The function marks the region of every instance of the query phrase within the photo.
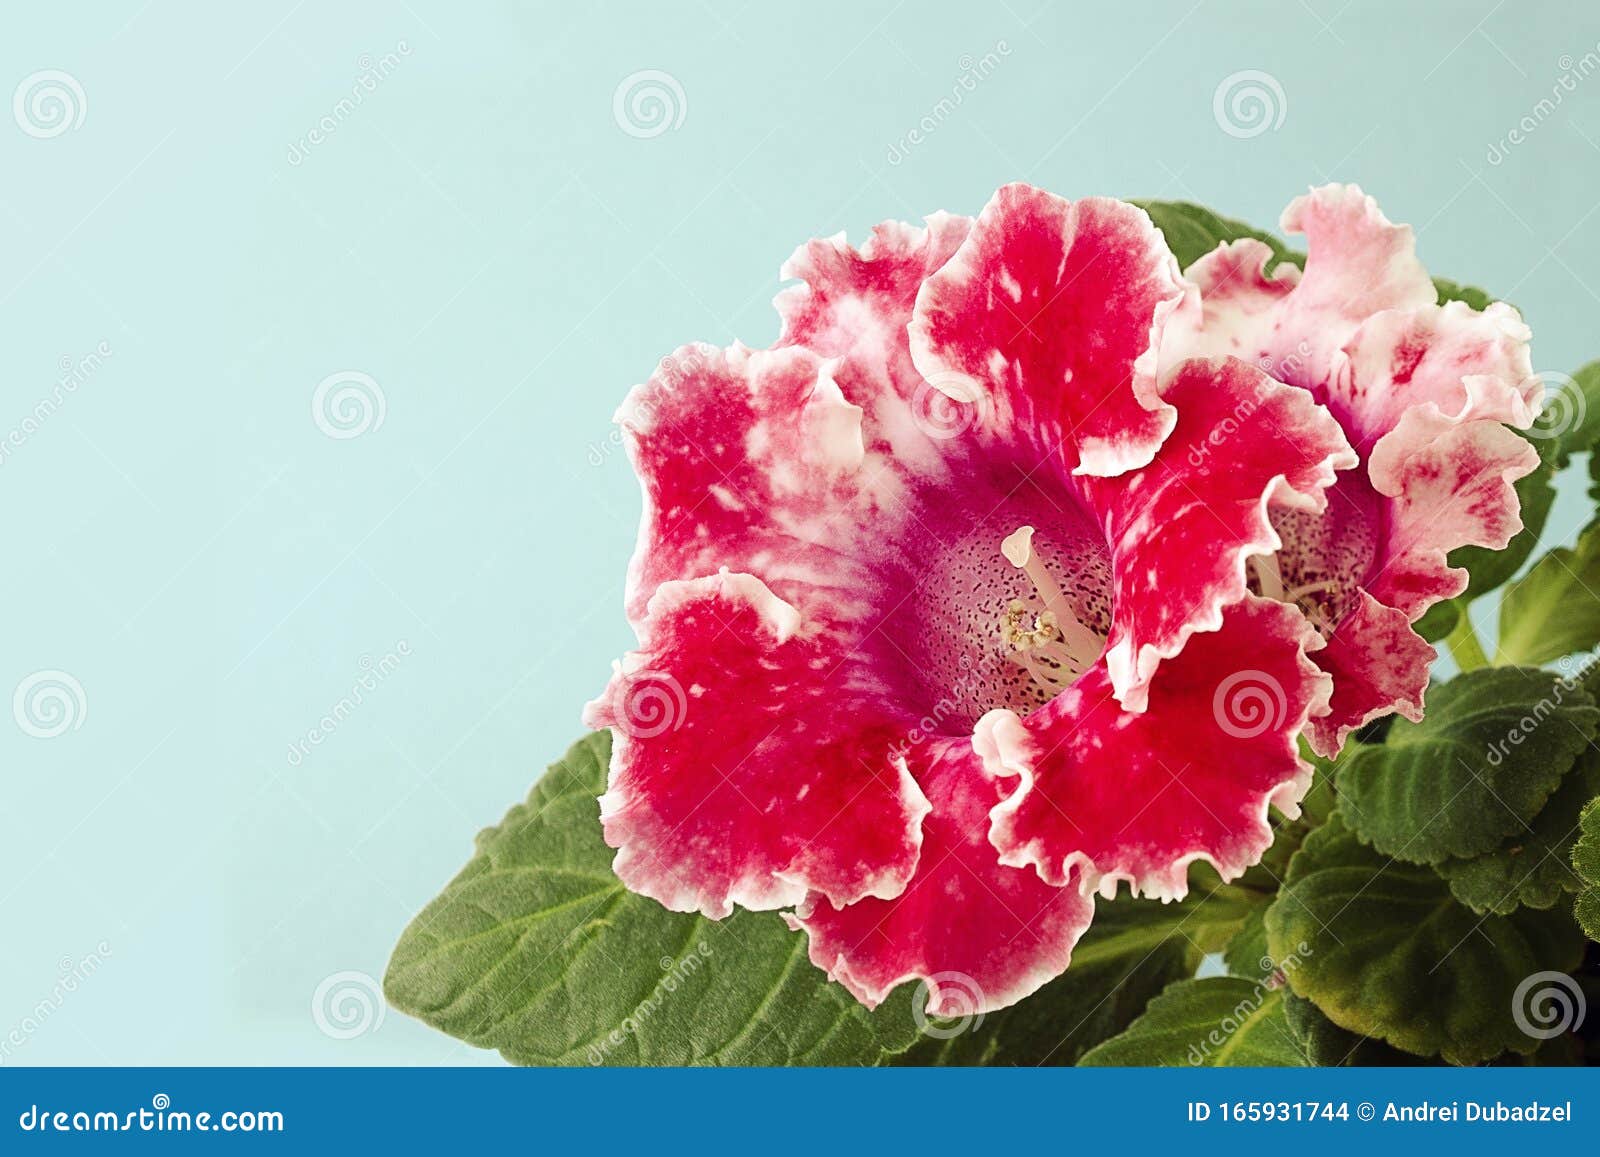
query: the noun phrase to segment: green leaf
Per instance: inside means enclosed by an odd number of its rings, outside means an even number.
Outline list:
[[[1461,614],[1465,612],[1462,606],[1455,598],[1435,604],[1413,625],[1413,629],[1427,642],[1436,643],[1448,636],[1455,627]]]
[[[1585,885],[1576,902],[1575,914],[1586,935],[1592,940],[1600,941],[1600,799],[1596,799],[1586,806],[1580,819],[1580,834],[1572,852],[1573,867]]]
[[[1595,731],[1600,715],[1587,691],[1553,674],[1528,668],[1500,667],[1469,672],[1427,691],[1426,716],[1420,724],[1397,718],[1382,745],[1362,748],[1340,763],[1338,809],[1352,828],[1379,851],[1415,863],[1436,864],[1451,858],[1469,858],[1489,853],[1520,831],[1536,816]]]
[[[879,1063],[913,1043],[919,1030],[911,1013],[912,985],[905,985],[871,1014],[807,960],[805,937],[790,932],[775,913],[741,913],[720,922],[671,911],[625,890],[609,868],[613,853],[602,840],[596,799],[605,785],[610,735],[598,732],[577,742],[502,822],[478,836],[476,856],[407,927],[388,967],[384,992],[394,1007],[472,1045],[499,1050],[510,1061],[523,1064],[750,1065]]]
[[[1559,442],[1558,468],[1565,468],[1573,454],[1590,451],[1600,439],[1600,360],[1585,365],[1568,378],[1559,382],[1562,392],[1546,397],[1543,412],[1533,428],[1548,437],[1555,437]]]
[[[1580,536],[1575,548],[1558,548],[1543,556],[1528,573],[1508,587],[1501,602],[1499,652],[1505,662],[1538,666],[1574,652],[1590,650],[1600,643],[1600,552],[1600,522],[1590,524]]]
[[[1581,938],[1566,912],[1520,909],[1511,916],[1478,916],[1453,897],[1447,884],[1429,868],[1392,861],[1357,840],[1337,815],[1307,839],[1291,865],[1291,880],[1267,914],[1268,938],[1276,956],[1296,953],[1296,964],[1285,972],[1293,993],[1310,1000],[1338,1027],[1421,1056],[1441,1056],[1452,1064],[1477,1064],[1510,1052],[1531,1054],[1540,1042],[1519,1029],[1512,1002],[1519,983],[1537,971],[1569,971],[1581,960]]]
[[[1513,836],[1495,851],[1474,859],[1444,861],[1436,869],[1449,883],[1455,897],[1475,911],[1507,914],[1521,906],[1543,909],[1551,908],[1563,894],[1578,891],[1582,882],[1568,863],[1579,831],[1580,812],[1600,793],[1600,751],[1592,746],[1585,751],[1526,831]]]
[[[1140,1065],[1225,1067],[1240,1066],[1304,1067],[1305,1058],[1284,1018],[1282,990],[1231,976],[1179,981],[1166,989],[1126,1031],[1086,1053],[1079,1063],[1086,1066],[1117,1066]]]
[[[1425,1059],[1395,1049],[1383,1042],[1352,1033],[1330,1021],[1312,1001],[1296,995],[1291,991],[1284,994],[1284,1009],[1286,1022],[1300,1045],[1309,1064],[1318,1067],[1359,1066],[1413,1066],[1427,1063]]]
[[[1271,975],[1275,968],[1267,941],[1264,919],[1268,905],[1262,905],[1252,915],[1249,921],[1229,943],[1223,953],[1224,963],[1230,975],[1247,980],[1259,980]]]
[[[1464,302],[1474,309],[1480,311],[1484,310],[1497,299],[1480,288],[1455,282],[1448,279],[1436,277],[1433,280],[1441,304],[1452,300]]]

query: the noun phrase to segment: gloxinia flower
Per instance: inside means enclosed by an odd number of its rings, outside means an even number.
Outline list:
[[[1019,184],[1001,189],[976,220],[936,214],[921,228],[885,223],[858,252],[838,238],[802,246],[782,272],[803,282],[779,295],[784,334],[769,351],[686,346],[629,397],[618,414],[645,497],[626,605],[639,641],[585,717],[616,735],[602,824],[624,884],[677,910],[781,909],[810,936],[810,958],[870,1006],[905,979],[931,980],[931,1014],[1003,1008],[1063,971],[1093,912],[1093,892],[1182,896],[1189,862],[1205,858],[1229,879],[1257,860],[1270,841],[1269,805],[1293,814],[1310,779],[1295,736],[1327,704],[1329,681],[1304,654],[1319,639],[1294,607],[1250,593],[1248,560],[1279,548],[1271,516],[1322,517],[1335,472],[1356,462],[1336,421],[1307,394],[1236,358],[1159,363],[1163,331],[1199,303],[1144,211],[1111,199],[1064,200]]]
[[[1249,238],[1220,246],[1186,271],[1202,293],[1203,316],[1187,313],[1166,330],[1164,356],[1233,355],[1259,363],[1277,380],[1307,388],[1339,420],[1362,466],[1340,475],[1324,515],[1285,510],[1272,519],[1284,542],[1275,560],[1262,560],[1257,583],[1261,593],[1302,605],[1327,641],[1314,660],[1335,678],[1330,712],[1313,721],[1310,736],[1318,752],[1332,756],[1355,727],[1392,711],[1420,720],[1433,650],[1411,627],[1428,608],[1465,590],[1467,572],[1447,565],[1447,552],[1466,545],[1503,549],[1522,524],[1513,482],[1537,468],[1537,452],[1505,424],[1526,428],[1536,419],[1542,384],[1531,370],[1528,329],[1514,308],[1499,302],[1480,312],[1457,300],[1440,306],[1434,284],[1416,256],[1412,229],[1392,224],[1357,186],[1327,185],[1293,201],[1281,217],[1284,230],[1306,235],[1305,272],[1286,262],[1267,275],[1270,247]]]

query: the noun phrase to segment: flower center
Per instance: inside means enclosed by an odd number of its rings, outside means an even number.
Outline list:
[[[966,737],[985,712],[1004,707],[1025,715],[1048,703],[1097,661],[1110,628],[1112,601],[1111,562],[1103,528],[1084,512],[1073,491],[998,466],[967,481],[960,489],[929,488],[901,523],[877,527],[871,557],[886,613],[862,643],[880,679],[895,684],[895,695],[916,714],[916,733]]]
[[[1025,669],[1040,689],[1052,697],[1069,686],[1098,659],[1105,640],[1078,620],[1062,589],[1033,550],[1034,527],[1024,524],[1002,541],[1001,552],[1005,559],[1024,573],[1032,585],[1037,607],[1020,598],[1009,599],[1001,616],[1001,637],[1008,650],[1008,659]]]

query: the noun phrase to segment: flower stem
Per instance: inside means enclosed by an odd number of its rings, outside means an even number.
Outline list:
[[[1462,606],[1456,625],[1446,639],[1452,655],[1461,671],[1466,672],[1490,666],[1490,661],[1478,637],[1466,608]]]

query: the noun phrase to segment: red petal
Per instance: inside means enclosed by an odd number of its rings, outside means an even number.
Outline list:
[[[1176,417],[1157,394],[1154,345],[1170,314],[1185,305],[1194,309],[1193,290],[1184,283],[1163,238],[1144,212],[1123,202],[1093,197],[1073,203],[1021,184],[1002,187],[985,208],[955,256],[922,286],[910,330],[912,355],[923,376],[956,392],[976,388],[992,410],[987,419],[1002,439],[1031,440],[1042,454],[1059,446],[1076,473],[1109,476],[1149,463]]]
[[[692,345],[664,360],[657,373],[631,393],[618,414],[644,491],[644,512],[629,577],[627,603],[630,620],[639,621],[653,592],[665,581],[714,574],[721,567],[752,571],[758,557],[765,580],[784,583],[787,597],[803,601],[808,588],[837,588],[849,582],[820,533],[808,537],[805,527],[824,528],[857,497],[862,456],[861,410],[846,401],[822,359],[796,347],[763,352]]]
[[[779,345],[797,345],[840,362],[834,374],[852,401],[864,409],[869,473],[890,472],[907,478],[910,486],[947,476],[953,459],[963,459],[972,446],[963,437],[978,419],[976,397],[953,398],[922,378],[911,359],[907,331],[921,284],[953,256],[971,228],[971,219],[940,213],[928,217],[925,229],[890,221],[878,225],[858,252],[847,245],[842,235],[802,245],[782,268],[781,276],[799,278],[803,283],[785,290],[774,300],[785,325]]]
[[[918,871],[905,892],[892,900],[867,899],[841,909],[813,900],[790,921],[810,934],[810,958],[869,1007],[877,1006],[897,984],[919,978],[928,984],[928,1015],[962,1017],[997,1010],[1022,999],[1067,968],[1074,945],[1092,920],[1093,901],[1076,889],[1046,885],[1033,870],[1001,866],[988,839],[990,810],[1005,796],[999,782],[987,776],[969,743],[945,741],[915,750],[909,758],[934,807],[923,823],[923,849]]]
[[[604,694],[586,710],[586,723],[615,731],[609,790],[600,801],[606,840],[619,850],[614,869],[629,889],[654,897],[673,910],[696,910],[717,919],[737,904],[756,910],[792,906],[814,891],[838,903],[899,894],[918,862],[921,823],[929,805],[892,746],[902,733],[880,714],[889,698],[870,672],[843,661],[847,649],[750,575],[725,574],[663,585],[651,600],[641,631],[641,649],[624,658]]]
[[[1065,885],[1076,869],[1085,887],[1113,897],[1118,880],[1129,880],[1134,893],[1173,899],[1185,895],[1187,864],[1199,858],[1213,863],[1225,880],[1238,876],[1270,845],[1269,804],[1294,815],[1310,779],[1310,767],[1298,758],[1295,738],[1310,716],[1327,708],[1329,681],[1302,653],[1317,640],[1303,616],[1288,606],[1253,596],[1229,609],[1219,631],[1193,636],[1179,655],[1163,663],[1150,686],[1148,711],[1133,715],[1119,708],[1105,673],[1095,669],[1052,703],[1022,720],[1009,711],[994,711],[980,721],[975,744],[992,774],[1021,778],[1021,787],[995,812],[991,837],[1004,864],[1035,867],[1047,883]]]

